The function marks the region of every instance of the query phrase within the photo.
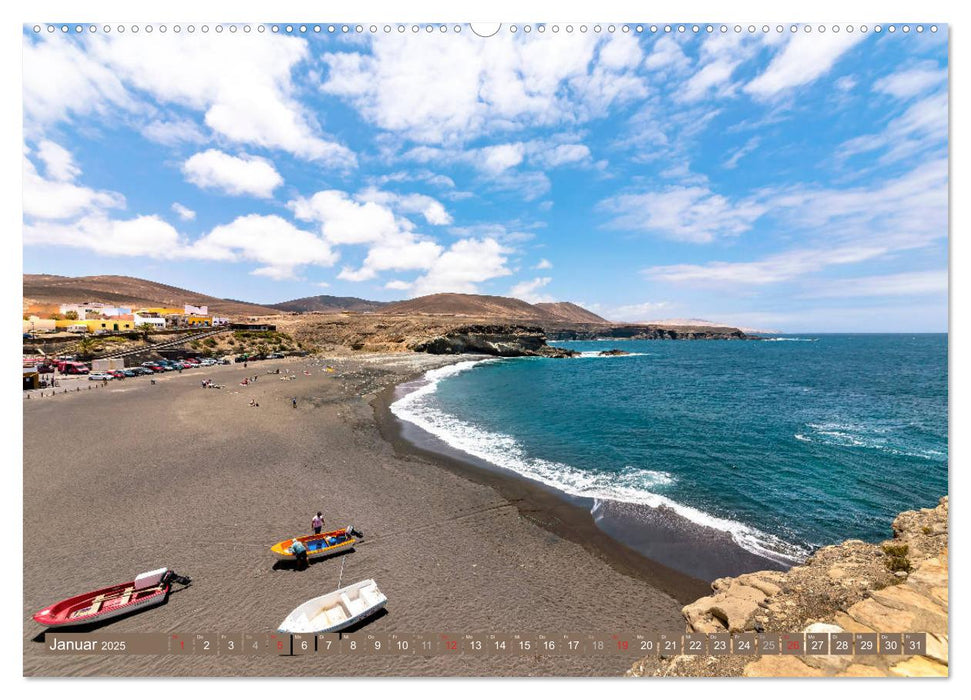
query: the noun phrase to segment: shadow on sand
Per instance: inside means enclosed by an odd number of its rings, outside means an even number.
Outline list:
[[[330,561],[341,556],[355,552],[355,547],[351,548],[325,556],[308,560],[308,569],[318,564]],[[272,566],[273,571],[287,571],[296,572],[300,571],[295,561],[289,561],[277,560]]]

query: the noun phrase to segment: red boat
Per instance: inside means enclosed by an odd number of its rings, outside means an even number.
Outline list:
[[[180,576],[164,567],[156,570],[139,574],[134,581],[111,586],[72,597],[61,601],[47,607],[33,615],[34,620],[40,624],[49,627],[61,627],[82,625],[105,620],[164,603],[174,582],[186,586],[191,582],[191,578]]]

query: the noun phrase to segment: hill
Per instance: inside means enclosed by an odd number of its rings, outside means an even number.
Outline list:
[[[721,328],[730,327],[734,327],[729,324],[714,322],[706,320],[693,318],[691,319],[670,319],[651,321],[645,322],[651,324],[668,327],[717,327]],[[777,330],[763,329],[759,329],[737,326],[738,329],[748,334],[776,334],[781,332]]]
[[[534,306],[544,311],[556,319],[568,322],[585,323],[608,323],[607,320],[590,311],[570,302],[545,302],[533,304]]]
[[[280,311],[301,313],[312,312],[321,313],[360,312],[372,312],[386,306],[389,302],[381,302],[352,297],[340,297],[328,295],[318,295],[277,303],[269,306]]]
[[[184,304],[205,305],[214,313],[232,316],[257,315],[273,315],[279,313],[275,308],[229,299],[222,299],[176,287],[133,277],[110,275],[79,277],[69,277],[41,274],[23,274],[23,301],[25,308],[30,305],[60,304],[86,301],[120,305],[147,306],[180,306]]]
[[[529,321],[540,322],[574,320],[580,315],[604,323],[603,319],[573,304],[566,302],[533,305],[521,300],[508,297],[472,294],[440,293],[389,304],[382,309],[382,313],[400,315],[427,315],[461,317],[473,317],[479,319],[501,319],[509,321]]]

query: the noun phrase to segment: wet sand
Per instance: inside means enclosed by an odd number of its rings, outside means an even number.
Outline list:
[[[338,371],[330,375],[309,357],[161,375],[153,387],[145,377],[114,383],[103,389],[24,402],[24,675],[261,675],[387,676],[622,675],[635,657],[337,657],[52,657],[44,655],[32,613],[50,603],[163,565],[194,578],[193,586],[172,595],[165,605],[107,624],[101,632],[270,632],[299,602],[337,587],[341,557],[313,564],[306,572],[274,567],[269,545],[308,530],[313,513],[322,509],[328,528],[352,524],[367,534],[364,542],[345,558],[344,583],[374,577],[389,599],[388,613],[363,628],[374,632],[643,632],[684,629],[679,607],[706,590],[705,584],[652,561],[603,535],[587,511],[527,482],[406,445],[386,411],[389,387],[453,360],[418,354],[327,359]],[[296,373],[291,382],[263,373],[276,367]],[[218,391],[199,388],[204,376],[226,386]],[[255,385],[238,384],[246,376],[260,375]]]

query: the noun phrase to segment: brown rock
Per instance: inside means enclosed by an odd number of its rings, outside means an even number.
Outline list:
[[[840,677],[885,677],[886,673],[875,667],[858,663],[854,663],[849,665],[842,673],[835,674]]]
[[[809,666],[797,657],[781,655],[777,656],[765,656],[758,660],[747,665],[743,672],[743,676],[748,677],[819,677],[824,675],[823,671]]]
[[[948,666],[928,658],[915,655],[890,667],[890,674],[895,676],[908,677],[948,677]]]

